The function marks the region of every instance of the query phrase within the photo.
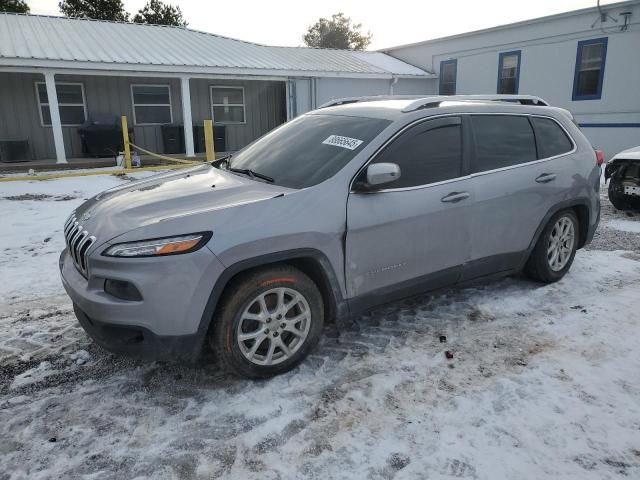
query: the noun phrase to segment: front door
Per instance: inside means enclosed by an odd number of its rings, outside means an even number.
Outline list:
[[[468,205],[474,201],[463,163],[462,121],[460,117],[447,117],[422,122],[405,130],[374,158],[372,163],[389,162],[399,164],[401,171],[400,179],[384,186],[379,191],[368,193],[354,191],[349,196],[347,210],[346,271],[348,296],[376,302],[415,294],[425,290],[455,283],[470,253]]]

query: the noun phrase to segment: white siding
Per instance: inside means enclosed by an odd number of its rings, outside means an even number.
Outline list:
[[[391,80],[371,80],[328,78],[319,78],[316,82],[316,104],[320,105],[331,100],[339,98],[378,95],[390,95]],[[397,81],[393,88],[393,92],[397,95],[404,94],[427,95],[434,94],[437,88],[437,82],[433,79],[410,79],[402,78]]]
[[[604,31],[598,26],[591,28],[598,15],[595,9],[568,14],[452,37],[386,50],[389,54],[421,68],[439,73],[441,60],[457,59],[457,94],[496,93],[499,56],[501,52],[521,50],[521,60],[518,93],[538,95],[553,104],[571,110],[579,123],[640,124],[640,63],[638,53],[640,42],[640,1],[605,8],[610,15],[620,21],[616,24],[609,21]],[[604,79],[601,99],[572,101],[577,45],[580,40],[608,37]],[[608,159],[620,150],[640,144],[640,127],[613,127],[606,128],[584,127],[584,132],[593,144],[603,149]],[[618,14],[623,11],[632,11],[631,24],[626,32],[619,31],[623,19]]]

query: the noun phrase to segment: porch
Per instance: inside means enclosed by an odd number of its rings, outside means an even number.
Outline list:
[[[2,142],[17,141],[26,146],[26,162],[10,163],[0,157],[0,171],[23,171],[30,168],[41,170],[59,168],[64,165],[70,168],[89,168],[113,165],[117,147],[98,155],[87,146],[87,136],[83,128],[95,122],[111,124],[119,128],[121,115],[127,116],[133,142],[146,150],[179,158],[204,158],[203,122],[213,118],[217,140],[221,140],[219,151],[236,151],[288,119],[286,78],[247,78],[226,76],[186,76],[116,72],[74,73],[30,69],[23,71],[0,71],[0,156]],[[162,162],[141,154],[143,164],[150,165]]]

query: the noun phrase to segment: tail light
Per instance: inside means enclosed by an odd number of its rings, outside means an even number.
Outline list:
[[[603,165],[604,161],[604,156],[602,150],[598,149],[597,148],[595,152],[596,154],[596,162],[598,166],[599,166]]]

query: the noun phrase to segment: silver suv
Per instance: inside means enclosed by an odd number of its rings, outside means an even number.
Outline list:
[[[554,282],[566,275],[576,251],[591,240],[599,220],[599,166],[593,149],[566,111],[529,96],[454,96],[450,97],[349,99],[311,112],[285,124],[233,155],[212,164],[150,178],[103,192],[81,205],[64,225],[67,247],[59,259],[62,279],[81,325],[96,342],[108,350],[157,358],[196,357],[207,340],[225,368],[245,377],[265,377],[285,372],[300,363],[317,342],[327,321],[341,321],[379,304],[429,291],[522,272],[541,282]]]

